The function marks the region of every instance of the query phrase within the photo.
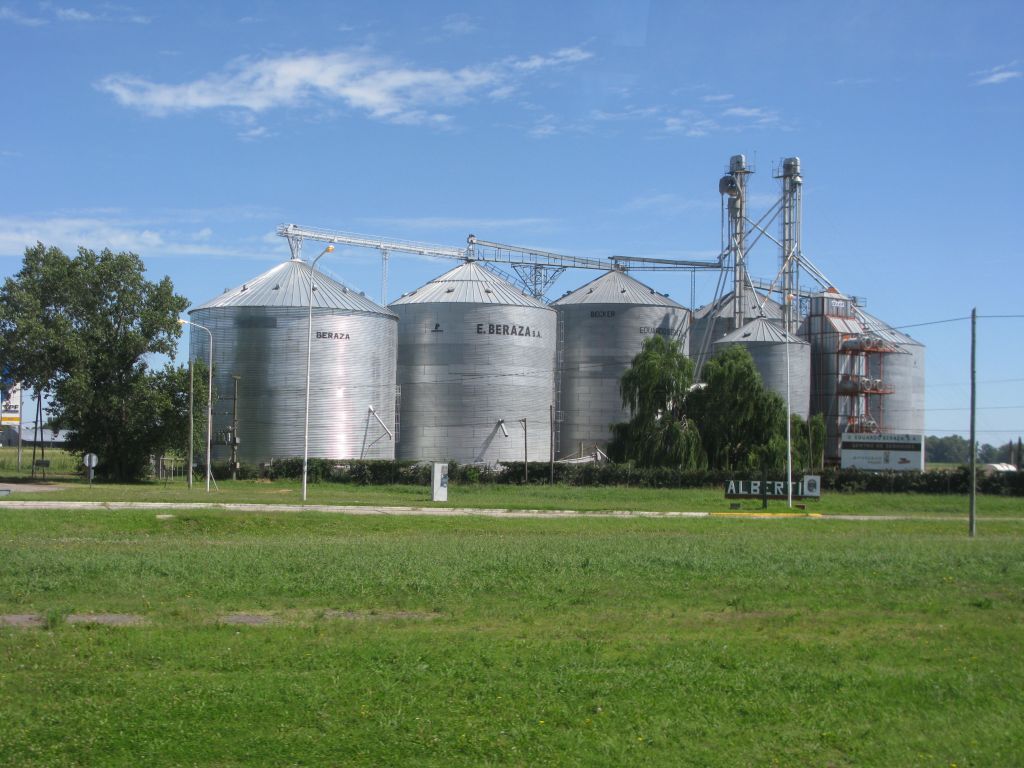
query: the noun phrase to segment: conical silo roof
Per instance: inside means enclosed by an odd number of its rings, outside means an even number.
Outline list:
[[[885,341],[901,346],[908,345],[924,346],[923,343],[894,328],[878,318],[864,311],[858,307],[854,307],[854,312],[869,331]]]
[[[760,293],[754,293],[748,290],[744,295],[744,304],[743,311],[745,317],[759,317],[762,313],[760,301],[764,301],[763,313],[767,318],[777,320],[782,319],[782,306],[775,300]],[[724,314],[731,314],[733,307],[733,292],[729,292],[716,301],[694,310],[694,318],[699,320],[709,315],[720,316]]]
[[[683,309],[682,305],[632,277],[618,270],[611,270],[577,289],[570,292],[553,302],[554,306],[577,304],[627,304],[647,306],[662,306]]]
[[[520,289],[475,262],[466,262],[397,299],[392,305],[440,303],[493,304],[497,305],[547,308],[544,303],[527,295]]]
[[[312,271],[309,264],[299,259],[290,259],[246,282],[194,308],[190,311],[223,307],[308,307],[311,275]],[[317,270],[313,295],[313,308],[382,314],[393,316],[391,311]]]
[[[737,329],[715,341],[715,345],[722,345],[740,343],[746,344],[753,343],[789,343],[807,345],[806,341],[788,333],[775,323],[763,317],[759,317],[754,319]]]

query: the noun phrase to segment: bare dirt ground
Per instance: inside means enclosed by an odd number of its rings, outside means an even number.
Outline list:
[[[133,614],[99,613],[83,613],[79,614],[70,614],[65,617],[66,624],[98,624],[112,626],[133,626],[145,623],[145,618],[139,615]]]
[[[266,614],[244,613],[233,613],[219,617],[219,622],[223,624],[254,626],[275,623],[274,617]]]
[[[0,493],[5,491],[10,492],[40,492],[60,490],[60,486],[54,484],[37,482],[28,482],[24,483],[0,483]]]

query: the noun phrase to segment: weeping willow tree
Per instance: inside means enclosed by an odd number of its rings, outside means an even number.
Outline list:
[[[750,469],[773,470],[785,465],[786,446],[785,435],[786,404],[781,397],[766,388],[749,352],[741,345],[726,348],[707,361],[703,369],[704,387],[694,391],[689,399],[689,411],[698,427],[709,464],[714,468],[728,470]]]
[[[643,467],[680,467],[688,469],[701,468],[705,463],[700,437],[692,423],[686,418],[685,403],[693,381],[693,363],[683,353],[678,341],[655,335],[646,340],[619,383],[623,407],[630,411],[630,421],[611,425],[613,437],[609,446],[609,456],[618,461],[630,460]]]

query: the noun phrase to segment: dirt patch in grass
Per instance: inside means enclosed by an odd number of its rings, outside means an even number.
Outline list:
[[[343,611],[330,609],[323,612],[323,619],[366,620],[433,620],[441,617],[441,613],[420,611]]]
[[[110,626],[135,626],[147,623],[145,618],[136,614],[98,613],[75,613],[65,616],[65,622],[69,624],[94,624]]]
[[[0,614],[0,626],[25,627],[42,627],[46,621],[43,616],[36,614]]]
[[[219,617],[218,621],[222,624],[235,625],[256,626],[270,624],[276,621],[274,617],[266,614],[245,613],[240,612],[229,614]]]
[[[0,484],[0,492],[5,490],[11,493],[40,492],[64,490],[65,489],[57,485],[46,483],[24,482],[4,482]]]

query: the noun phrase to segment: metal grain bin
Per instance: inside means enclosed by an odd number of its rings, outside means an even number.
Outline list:
[[[554,402],[554,377],[556,346],[556,312],[478,264],[469,261],[396,300],[390,307],[398,316],[398,380],[401,390],[399,458],[419,460],[451,460],[463,463],[492,463],[523,460],[525,446],[529,461],[550,460],[550,408]]]
[[[254,464],[303,455],[310,265],[294,258],[188,312],[193,322],[209,328],[214,338],[214,459],[223,461],[231,456],[226,440],[236,406],[240,462]],[[312,353],[310,375],[309,452],[310,457],[388,459],[394,458],[394,445],[395,405],[396,315],[318,271],[313,292]],[[190,334],[190,359],[206,361],[208,352],[208,335],[195,327]],[[238,377],[238,400],[234,403],[234,377]]]
[[[689,353],[699,367],[713,352],[713,344],[735,330],[733,293],[729,292],[716,301],[693,310],[690,338]],[[774,300],[759,293],[747,291],[745,295],[744,317],[749,318],[763,316],[782,328],[782,306]]]
[[[622,376],[641,349],[645,339],[657,334],[680,340],[684,355],[688,351],[690,314],[683,306],[622,272],[611,271],[554,301],[561,326],[562,344],[560,369],[558,458],[591,453],[595,447],[605,448],[611,436],[610,424],[629,420],[629,411],[622,406],[619,385]]]
[[[897,353],[884,356],[871,364],[870,375],[884,382],[892,391],[888,396],[869,396],[869,404],[872,411],[878,414],[881,431],[889,433],[910,434],[923,434],[925,427],[924,421],[925,401],[925,348],[922,343],[893,328],[881,320],[855,307],[855,312],[868,330],[895,348]]]
[[[807,342],[787,333],[777,325],[764,318],[755,318],[741,328],[714,342],[712,355],[729,346],[738,345],[745,347],[750,353],[766,387],[777,393],[785,402],[787,395],[787,363],[789,374],[789,392],[790,412],[798,414],[806,420],[809,415],[810,391],[810,346]]]

